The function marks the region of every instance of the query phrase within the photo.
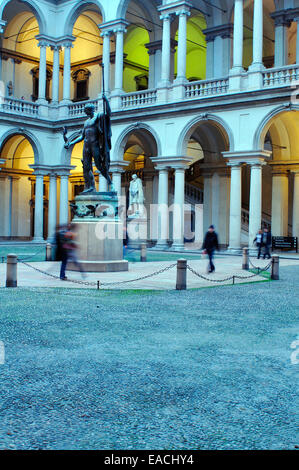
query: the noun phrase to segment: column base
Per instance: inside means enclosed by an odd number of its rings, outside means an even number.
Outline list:
[[[158,241],[154,247],[152,248],[154,249],[163,251],[170,248],[169,247],[169,246],[167,242],[162,241]]]
[[[32,243],[46,243],[46,240],[44,238],[40,237],[35,237],[32,239]]]
[[[185,250],[185,247],[183,243],[178,242],[174,242],[171,247],[171,248],[173,251],[177,251],[180,252]]]
[[[234,254],[237,255],[242,254],[242,248],[240,247],[228,247],[226,251],[228,253],[234,255]]]
[[[243,67],[238,66],[232,68],[229,73],[229,91],[240,91],[242,88],[242,74],[246,71],[244,71]]]

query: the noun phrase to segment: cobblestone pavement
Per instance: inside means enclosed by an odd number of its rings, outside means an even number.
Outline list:
[[[0,289],[0,338],[5,348],[5,363],[0,366],[0,449],[294,449],[299,443],[296,419],[298,408],[298,366],[291,358],[298,335],[299,298],[298,293],[299,267],[282,267],[280,281],[185,291],[107,291],[41,288]]]
[[[202,256],[202,260],[185,253],[184,257],[188,259],[188,263],[195,271],[209,279],[201,279],[189,271],[187,275],[187,288],[194,288],[210,286],[214,286],[218,281],[236,275],[244,279],[235,279],[236,283],[264,281],[265,279],[264,275],[247,278],[252,274],[241,269],[242,263],[242,258],[237,256],[222,256],[216,257],[215,263],[216,267],[216,272],[212,274],[207,274],[207,261],[206,256]],[[18,263],[18,287],[56,287],[79,288],[77,287],[89,288],[88,284],[79,286],[67,281],[61,281],[46,274],[59,276],[60,263],[56,262],[29,262],[30,265],[48,274],[41,273],[22,263]],[[149,275],[176,263],[174,259],[167,261],[129,263],[129,271],[116,273],[88,273],[86,276],[86,281],[95,283],[94,289],[98,280],[104,283],[114,283],[137,279],[141,277]],[[122,289],[151,289],[156,290],[175,289],[176,281],[176,267],[174,266],[169,270],[164,272],[156,276],[150,277],[144,280],[126,284],[126,283],[108,287],[115,287]],[[0,287],[5,286],[6,272],[6,263],[0,264]],[[282,259],[280,262],[281,266],[286,266],[299,265],[299,258],[297,259]],[[68,271],[67,274],[69,280],[83,280],[79,273]],[[253,259],[254,265],[262,268],[269,264],[269,260],[259,260]],[[222,284],[232,284],[232,279],[222,282]]]

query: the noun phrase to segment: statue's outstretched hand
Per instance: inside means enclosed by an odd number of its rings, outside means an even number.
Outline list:
[[[65,143],[64,147],[65,149],[69,149],[70,147],[70,143],[68,142],[66,143]]]

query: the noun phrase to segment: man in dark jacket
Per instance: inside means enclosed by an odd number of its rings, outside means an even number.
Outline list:
[[[262,241],[262,243],[264,247],[264,253],[263,257],[265,260],[266,256],[269,260],[271,257],[270,252],[270,248],[272,244],[272,238],[271,231],[270,233],[266,227],[264,230]]]
[[[202,249],[203,249],[206,254],[208,254],[209,260],[209,267],[208,272],[211,273],[215,271],[215,267],[213,263],[213,260],[215,249],[219,250],[218,237],[213,225],[211,225],[208,230],[208,231],[205,236]]]

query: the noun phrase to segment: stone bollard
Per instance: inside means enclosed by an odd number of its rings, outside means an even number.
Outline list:
[[[140,260],[142,262],[146,262],[147,260],[147,247],[146,243],[141,243],[141,247]]]
[[[187,286],[187,260],[185,259],[180,259],[178,260],[177,261],[177,273],[176,286],[176,290],[186,290]]]
[[[6,280],[6,287],[17,287],[17,256],[14,254],[8,254],[7,257],[7,261]]]
[[[243,254],[242,269],[245,270],[249,270],[249,248],[243,248]]]
[[[271,278],[273,280],[279,280],[279,256],[275,255],[273,255],[272,257],[272,261]]]
[[[47,243],[46,246],[46,261],[51,261],[52,259],[52,245],[49,243]]]

